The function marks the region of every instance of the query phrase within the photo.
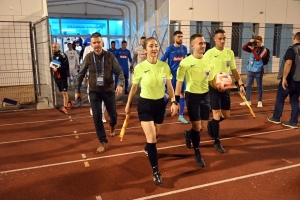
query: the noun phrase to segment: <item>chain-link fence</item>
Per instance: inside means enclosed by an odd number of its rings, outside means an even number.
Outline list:
[[[31,22],[0,22],[0,88],[0,102],[5,98],[13,99],[17,101],[21,104],[30,104],[36,102],[34,87],[34,82],[32,66],[33,60],[31,26]]]
[[[39,101],[44,100],[48,101],[48,103],[54,105],[55,103],[55,99],[53,83],[52,75],[50,69],[49,65],[51,56],[51,50],[49,26],[48,17],[45,17],[38,21],[33,24],[33,32],[34,32],[36,59],[35,57],[36,62],[36,66],[35,71],[37,75],[36,82],[36,89],[39,100]]]

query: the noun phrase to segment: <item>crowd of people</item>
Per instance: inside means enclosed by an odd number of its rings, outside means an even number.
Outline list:
[[[166,115],[166,107],[170,99],[171,116],[179,115],[178,120],[184,124],[191,124],[190,130],[183,130],[183,137],[187,148],[194,149],[194,155],[196,164],[201,167],[205,167],[205,163],[200,151],[200,131],[206,131],[215,140],[213,145],[218,152],[226,153],[220,141],[220,123],[229,117],[231,105],[230,90],[220,90],[216,88],[213,79],[220,72],[231,74],[238,83],[239,92],[245,94],[249,104],[253,80],[256,79],[258,94],[258,102],[257,107],[262,107],[262,79],[269,50],[263,46],[263,37],[257,36],[243,46],[243,50],[250,53],[247,69],[247,81],[245,86],[236,68],[234,52],[225,46],[226,40],[225,30],[219,29],[214,32],[215,47],[208,49],[206,41],[202,34],[193,34],[190,38],[190,44],[193,51],[188,56],[187,47],[182,44],[183,33],[179,31],[173,32],[174,43],[168,47],[160,59],[158,58],[159,50],[158,41],[152,37],[141,37],[140,44],[135,50],[131,59],[131,53],[127,48],[127,42],[123,40],[121,49],[115,49],[115,42],[111,41],[111,48],[107,50],[103,48],[103,42],[101,34],[95,33],[90,36],[90,48],[84,47],[83,63],[79,64],[78,57],[74,56],[70,43],[69,50],[64,54],[57,43],[52,44],[53,60],[57,60],[60,64],[56,67],[52,67],[54,79],[59,90],[63,95],[63,107],[59,110],[67,115],[69,98],[67,93],[69,84],[75,79],[75,100],[82,98],[80,89],[85,77],[88,73],[88,91],[95,128],[100,145],[97,149],[96,153],[104,153],[108,147],[108,141],[103,123],[103,107],[106,107],[110,120],[110,136],[115,136],[115,126],[117,122],[117,117],[115,95],[128,94],[128,98],[124,113],[130,113],[132,101],[139,87],[141,88],[137,108],[138,116],[144,133],[146,137],[146,143],[144,150],[148,157],[153,173],[153,183],[158,185],[163,183],[162,177],[158,167],[158,160],[156,144],[160,129]],[[292,109],[290,122],[282,122],[282,125],[298,129],[300,82],[300,31],[293,36],[292,46],[288,48],[283,60],[278,76],[279,82],[273,116],[266,119],[276,124],[280,124],[285,99],[289,95]],[[184,118],[184,110],[186,106],[189,121]],[[129,92],[129,74],[132,73],[132,82]],[[74,69],[80,69],[75,76]],[[210,111],[213,115],[210,121]]]

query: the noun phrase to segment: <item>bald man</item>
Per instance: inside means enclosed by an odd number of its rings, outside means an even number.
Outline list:
[[[68,92],[68,85],[69,69],[69,65],[68,58],[66,54],[60,51],[60,46],[58,43],[54,43],[52,46],[53,55],[52,59],[52,63],[57,63],[57,65],[53,66],[52,65],[53,76],[56,84],[58,88],[59,92],[61,92],[63,97],[63,106],[58,110],[64,114],[68,114],[67,109],[69,109],[73,106],[69,100]]]

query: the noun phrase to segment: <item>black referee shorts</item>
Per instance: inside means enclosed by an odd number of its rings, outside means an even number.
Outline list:
[[[230,110],[231,103],[230,96],[230,90],[227,90],[223,92],[219,92],[218,90],[213,88],[214,87],[209,86],[209,94],[210,102],[212,110],[221,110],[219,109],[226,110]]]
[[[210,111],[209,101],[209,97],[208,93],[200,94],[198,94],[187,92],[185,94],[187,108],[189,117],[192,122],[194,121],[207,120],[209,119]]]
[[[163,98],[155,100],[150,99],[140,98],[138,101],[138,109],[137,107],[138,112],[138,116],[140,121],[154,121],[154,123],[158,124],[162,124],[164,119],[164,114],[166,106]]]

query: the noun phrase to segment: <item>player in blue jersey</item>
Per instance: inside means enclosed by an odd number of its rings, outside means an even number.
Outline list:
[[[115,48],[116,44],[116,42],[115,41],[111,41],[111,48],[108,49],[108,51],[114,54],[115,57],[116,55],[117,49]]]
[[[168,63],[171,69],[172,74],[173,76],[172,80],[172,84],[175,91],[176,85],[176,75],[179,64],[182,59],[186,57],[187,53],[187,47],[183,45],[182,46],[183,33],[180,31],[175,31],[173,35],[174,43],[174,44],[169,46],[166,50],[161,59],[162,61],[166,61],[168,58]],[[185,124],[189,123],[187,122],[189,121],[185,120],[183,116],[185,103],[184,95],[185,89],[185,80],[182,85],[182,89],[181,91],[179,105],[180,103],[180,108],[178,120],[179,121]]]
[[[123,70],[125,79],[125,94],[129,94],[127,90],[128,88],[129,70],[128,59],[131,64],[132,60],[130,50],[126,49],[127,45],[127,43],[124,39],[122,42],[122,48],[118,49],[115,55],[119,63]],[[118,80],[116,77],[115,81],[115,85],[117,85]]]

